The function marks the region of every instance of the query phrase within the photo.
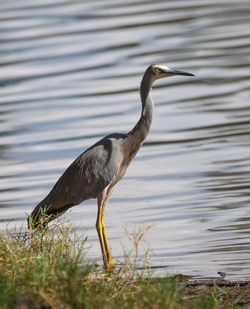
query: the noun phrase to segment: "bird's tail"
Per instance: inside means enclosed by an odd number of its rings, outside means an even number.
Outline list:
[[[28,228],[31,229],[39,227],[37,226],[44,227],[47,225],[49,221],[53,220],[53,218],[50,218],[49,211],[51,207],[51,205],[47,205],[45,204],[39,203],[34,209],[30,215],[27,220],[28,222]]]
[[[45,201],[41,201],[34,209],[30,215],[27,220],[28,222],[28,228],[31,229],[39,227],[43,228],[47,226],[49,222],[53,220],[64,213],[70,208],[75,205],[74,204],[70,204],[63,206],[58,209],[54,209],[53,205],[48,205],[43,202]]]

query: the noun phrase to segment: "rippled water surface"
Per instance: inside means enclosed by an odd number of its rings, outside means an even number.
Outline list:
[[[0,22],[0,227],[26,225],[27,214],[44,197],[67,166],[83,151],[102,136],[114,132],[128,132],[140,116],[140,105],[138,89],[144,69],[151,63],[163,63],[195,74],[196,78],[174,77],[157,82],[152,93],[156,105],[152,128],[146,142],[129,168],[125,177],[116,187],[108,206],[105,219],[107,232],[115,259],[121,259],[123,252],[121,241],[126,245],[125,227],[132,231],[143,225],[153,225],[146,238],[152,251],[151,260],[153,266],[161,266],[156,274],[179,273],[205,278],[216,278],[218,270],[226,272],[229,279],[250,279],[250,77],[250,2],[227,0],[160,1],[140,0],[109,1],[29,0],[7,1],[1,0]],[[74,207],[68,216],[88,237],[90,259],[100,261],[100,251],[95,229],[96,211],[96,200],[90,200],[79,206]]]

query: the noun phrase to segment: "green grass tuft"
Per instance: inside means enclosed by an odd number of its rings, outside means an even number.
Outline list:
[[[132,235],[128,234],[129,239],[134,245],[134,252],[125,253],[125,264],[108,272],[98,268],[93,264],[87,264],[84,260],[84,245],[86,240],[78,236],[74,228],[67,224],[58,222],[49,229],[39,230],[32,230],[27,234],[5,231],[0,233],[0,308],[57,308],[105,308],[109,309],[124,308],[148,308],[157,309],[164,308],[179,309],[186,308],[223,308],[223,303],[216,295],[216,290],[209,296],[201,295],[191,299],[185,293],[186,283],[180,281],[178,277],[167,277],[163,279],[151,279],[149,255],[142,238],[148,227]],[[145,263],[142,270],[137,269],[138,249],[141,244],[145,253]]]

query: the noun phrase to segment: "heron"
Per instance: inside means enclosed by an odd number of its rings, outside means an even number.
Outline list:
[[[190,73],[169,68],[165,65],[151,64],[146,70],[143,76],[140,87],[140,95],[142,107],[140,118],[132,130],[125,134],[121,133],[114,133],[106,136],[97,142],[77,157],[75,161],[67,168],[49,193],[33,210],[28,219],[28,223],[29,227],[33,226],[34,228],[41,224],[42,216],[45,212],[48,218],[48,222],[63,214],[72,207],[79,204],[88,199],[97,199],[97,212],[96,227],[101,249],[104,268],[108,270],[114,265],[109,248],[105,230],[104,218],[105,214],[105,209],[114,188],[117,183],[124,175],[129,165],[142,145],[149,132],[152,121],[154,104],[151,95],[151,90],[153,82],[159,79],[176,75],[189,76],[195,76]]]

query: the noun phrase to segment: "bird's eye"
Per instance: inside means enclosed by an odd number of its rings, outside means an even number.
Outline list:
[[[155,73],[158,74],[162,71],[158,68],[155,68]]]

